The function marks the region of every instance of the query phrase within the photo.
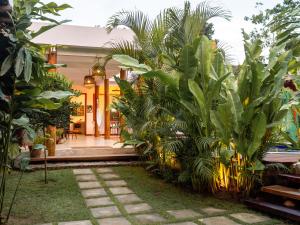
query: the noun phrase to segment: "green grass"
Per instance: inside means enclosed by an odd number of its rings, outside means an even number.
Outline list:
[[[209,195],[201,195],[180,187],[177,187],[173,184],[167,183],[160,179],[153,176],[140,167],[117,167],[113,170],[117,173],[127,182],[129,187],[141,198],[155,209],[155,211],[163,215],[174,222],[185,221],[183,220],[177,220],[173,218],[166,213],[167,210],[180,209],[192,209],[201,213],[205,218],[210,216],[205,214],[200,208],[211,207],[221,208],[227,210],[226,213],[216,214],[217,215],[228,215],[237,212],[249,212],[262,215],[254,211],[248,209],[245,205],[231,201],[218,199]],[[274,219],[263,223],[256,223],[260,225],[265,224],[263,225],[283,224],[283,221]],[[235,221],[243,225],[240,221]],[[199,223],[196,219],[194,222]],[[234,220],[236,219],[232,218],[230,219]]]
[[[44,184],[43,175],[43,171],[28,173],[24,174],[20,190],[17,195],[16,203],[13,208],[12,215],[9,225],[30,225],[57,222],[77,220],[92,220],[96,224],[85,204],[84,200],[81,194],[74,176],[71,170],[59,170],[55,171],[49,171],[49,184]],[[114,170],[117,173],[128,183],[128,187],[134,191],[140,198],[153,207],[154,211],[162,215],[168,219],[168,222],[178,222],[186,220],[177,220],[166,213],[167,210],[180,209],[192,209],[199,212],[205,217],[210,217],[200,210],[206,207],[213,207],[227,209],[226,213],[216,214],[219,215],[225,215],[230,218],[229,214],[237,212],[245,212],[258,213],[248,209],[242,204],[231,201],[221,200],[209,195],[201,195],[166,182],[156,177],[152,176],[140,167],[115,167]],[[139,225],[131,215],[127,214],[122,204],[120,204],[110,192],[104,181],[98,176],[100,182],[125,217],[135,225]],[[8,183],[8,193],[7,197],[11,198],[13,192],[19,175],[15,172],[9,176]],[[284,224],[282,220],[273,219],[264,223],[259,223],[256,225],[267,225]],[[200,221],[194,220],[198,225]],[[241,221],[235,221],[241,224]]]
[[[11,218],[9,221],[9,225],[25,225],[42,224],[48,222],[53,222],[91,219],[90,211],[86,208],[84,200],[81,194],[73,174],[71,170],[61,170],[57,171],[49,171],[49,184],[44,184],[44,176],[42,171],[28,173],[24,174],[19,192],[17,194],[16,201],[12,211]],[[14,172],[9,176],[7,184],[7,192],[8,190],[7,200],[11,198],[13,192],[18,178],[18,173]]]

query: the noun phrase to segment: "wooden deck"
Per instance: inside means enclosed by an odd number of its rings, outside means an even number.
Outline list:
[[[267,153],[264,159],[265,162],[270,163],[279,163],[292,164],[299,161],[300,159],[300,152],[298,153],[294,152],[292,153],[286,152],[288,153]]]
[[[56,156],[47,156],[47,162],[74,162],[95,161],[127,161],[138,160],[138,156],[135,152],[133,148],[114,148],[107,146],[101,146],[103,147],[95,146],[88,147],[74,147],[66,149],[61,149],[56,151]],[[40,158],[31,158],[31,163],[40,163],[45,161],[44,155],[43,153]]]

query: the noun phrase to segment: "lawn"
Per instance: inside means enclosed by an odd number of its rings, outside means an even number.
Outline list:
[[[18,192],[15,204],[12,211],[12,216],[9,222],[9,225],[31,225],[56,221],[66,221],[86,219],[91,217],[89,210],[85,206],[84,200],[80,192],[74,176],[71,170],[60,170],[56,171],[49,171],[49,184],[44,184],[44,176],[42,171],[28,173],[24,174],[19,192]],[[17,173],[12,173],[9,177],[7,186],[9,194],[8,197],[11,197],[15,187],[18,178]]]
[[[8,225],[32,225],[53,222],[79,220],[83,220],[87,219],[92,220],[94,224],[97,224],[86,207],[83,197],[82,197],[74,176],[71,170],[59,170],[55,171],[49,171],[49,183],[45,185],[43,179],[43,171],[28,173],[25,174],[23,179],[21,188],[17,196],[16,203],[13,209],[11,219]],[[167,210],[181,209],[191,209],[200,213],[205,217],[209,217],[201,209],[207,207],[213,207],[225,209],[225,213],[215,214],[218,215],[227,215],[237,212],[253,212],[241,204],[231,201],[222,200],[208,195],[201,195],[165,182],[162,180],[149,174],[142,167],[115,167],[113,170],[118,174],[127,182],[129,188],[133,190],[143,201],[151,205],[154,211],[167,218],[169,222],[179,222],[185,220],[176,220],[166,213]],[[124,209],[123,205],[119,203],[111,193],[99,174],[97,177],[104,188],[125,217],[135,225],[138,225],[131,216]],[[12,196],[17,179],[17,173],[13,173],[8,180],[8,186],[9,196]],[[260,225],[284,224],[282,220],[273,219],[263,223],[257,223]],[[196,218],[193,222],[200,223]]]

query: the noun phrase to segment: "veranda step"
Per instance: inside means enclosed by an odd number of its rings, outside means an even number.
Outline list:
[[[278,175],[286,180],[291,182],[300,184],[300,177],[299,175],[287,174],[280,174]]]
[[[105,155],[103,154],[95,155],[91,155],[85,156],[87,155],[71,156],[55,156],[47,157],[47,162],[72,162],[95,161],[127,161],[138,160],[139,158],[140,157],[136,154],[134,153],[132,154],[109,154]],[[44,158],[42,157],[40,158],[31,158],[31,163],[42,163],[44,162]]]
[[[297,200],[300,200],[300,193],[299,189],[292,188],[284,186],[278,185],[272,185],[270,186],[266,186],[262,187],[261,191],[264,192],[272,194]]]
[[[282,218],[286,218],[295,221],[300,222],[300,210],[293,209],[267,202],[261,200],[249,199],[250,200],[246,200],[245,203],[252,208],[272,214],[276,215]]]

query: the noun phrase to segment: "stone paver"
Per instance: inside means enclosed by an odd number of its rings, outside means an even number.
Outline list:
[[[82,190],[81,192],[83,196],[83,197],[87,198],[94,197],[107,196],[107,195],[106,191],[102,188],[99,188],[95,189],[90,189]]]
[[[209,207],[201,209],[202,211],[209,215],[220,213],[223,213],[227,210],[212,207]]]
[[[120,179],[120,176],[116,174],[112,173],[104,173],[106,174],[101,174],[101,178],[105,180],[107,180]]]
[[[100,206],[104,206],[113,205],[114,203],[112,201],[109,197],[102,197],[100,198],[95,198],[87,199],[85,200],[88,207]]]
[[[100,182],[95,182],[95,181],[93,182],[78,182],[78,184],[81,190],[82,189],[86,189],[99,188],[101,187],[99,183]]]
[[[114,197],[121,203],[126,204],[128,204],[137,202],[141,202],[144,201],[135,194],[127,194],[125,195],[118,195]]]
[[[90,169],[73,169],[73,173],[76,175],[82,175],[93,174],[92,170]]]
[[[82,221],[77,221],[63,222],[58,223],[58,225],[92,225],[92,224],[89,220],[86,220]]]
[[[121,214],[119,210],[116,206],[107,206],[109,207],[92,208],[90,209],[92,214],[95,218],[100,218],[116,216],[120,216]]]
[[[190,218],[202,216],[201,214],[189,209],[184,209],[180,210],[171,210],[167,211],[169,214],[173,216],[177,219]]]
[[[132,193],[134,192],[130,189],[126,187],[113,187],[109,189],[111,190],[110,191],[115,195],[128,194]]]
[[[165,222],[167,220],[158,214],[139,214],[141,215],[136,215],[135,218],[139,223],[140,224],[157,223],[161,222]]]
[[[127,185],[127,183],[123,180],[113,180],[111,181],[107,181],[105,182],[107,186],[112,187],[128,186]]]
[[[230,216],[239,220],[245,223],[251,224],[256,223],[263,222],[269,220],[270,218],[263,216],[256,215],[251,213],[236,213],[234,214],[230,214]]]
[[[228,218],[224,216],[219,216],[217,217],[212,217],[203,219],[199,219],[200,222],[206,225],[241,225]]]
[[[113,173],[113,169],[111,168],[98,168],[96,171],[99,173]]]
[[[124,207],[126,211],[130,214],[138,213],[142,212],[151,211],[152,209],[152,207],[146,203],[138,203],[140,204],[135,204],[125,205]]]
[[[99,224],[102,225],[131,225],[131,224],[126,218],[122,217],[118,217],[116,218],[107,218],[98,220]]]
[[[182,223],[178,222],[180,223],[176,223],[166,224],[167,225],[198,225],[198,224],[191,222],[180,222]]]
[[[76,180],[79,181],[97,181],[97,179],[95,175],[91,174],[89,175],[80,175],[76,176]]]

